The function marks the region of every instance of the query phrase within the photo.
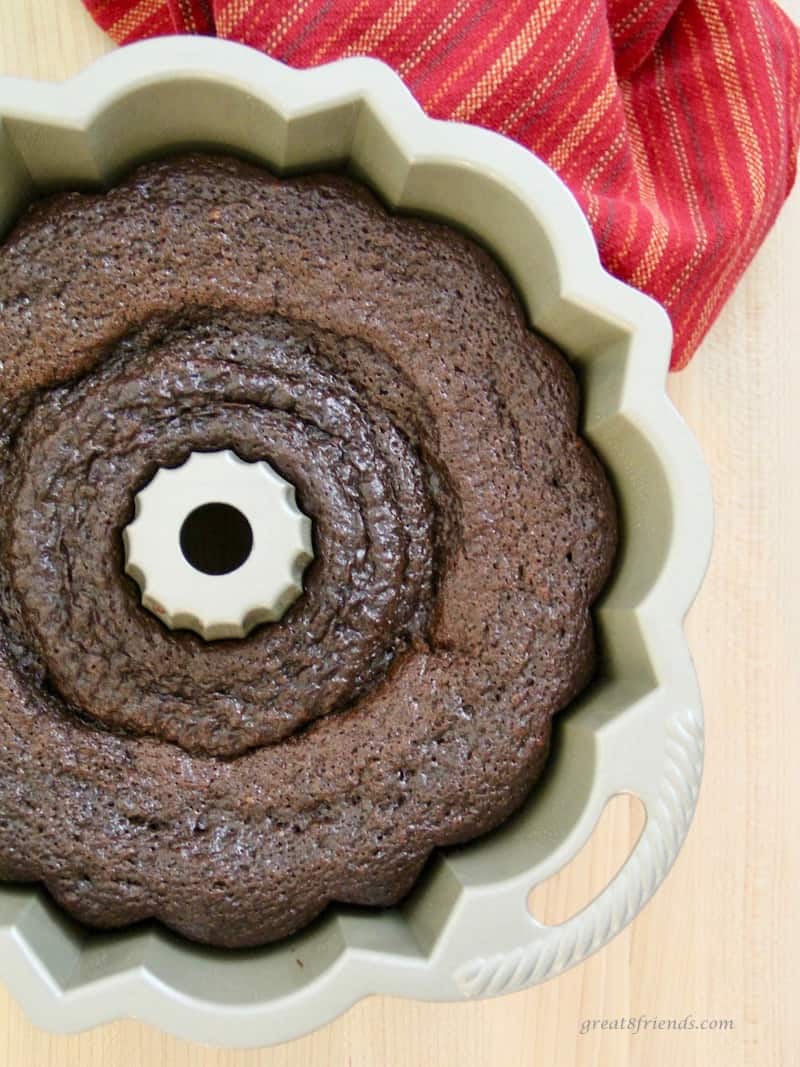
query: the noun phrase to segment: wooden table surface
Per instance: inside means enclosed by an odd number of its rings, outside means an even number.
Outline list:
[[[800,941],[795,892],[800,882],[800,837],[788,816],[800,813],[795,755],[800,749],[800,480],[797,463],[800,398],[800,190],[795,191],[776,226],[689,369],[669,381],[672,397],[702,443],[715,487],[717,531],[712,565],[687,627],[703,690],[707,728],[705,776],[696,819],[673,871],[648,907],[611,945],[576,969],[538,988],[486,1002],[443,1006],[372,997],[317,1034],[274,1049],[246,1052],[211,1050],[166,1037],[132,1020],[73,1037],[54,1037],[34,1029],[0,986],[0,1067],[304,1067],[312,1064],[489,1067],[529,1067],[539,1064],[615,1067],[703,1067],[710,1063],[780,1067],[800,1064],[800,1015],[791,996]],[[69,76],[112,47],[86,16],[79,0],[0,0],[0,73],[55,79]],[[635,840],[638,813],[632,801],[621,801],[608,811],[582,855],[535,894],[538,914],[549,921],[572,914],[602,886]],[[733,1029],[700,1032],[596,1030],[581,1036],[582,1020],[637,1016],[733,1020]],[[785,9],[800,22],[800,0],[784,0]]]

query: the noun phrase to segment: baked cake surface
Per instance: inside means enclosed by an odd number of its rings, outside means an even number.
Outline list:
[[[390,215],[364,187],[339,175],[277,180],[258,167],[220,157],[194,155],[144,165],[107,194],[60,194],[32,207],[0,250],[0,879],[42,882],[72,915],[95,927],[115,927],[153,916],[190,938],[221,946],[261,944],[299,929],[332,901],[388,906],[408,892],[433,848],[468,840],[498,825],[523,801],[546,760],[552,717],[586,684],[595,665],[590,607],[610,572],[616,541],[615,507],[604,472],[577,432],[577,388],[562,354],[527,327],[512,287],[491,257],[464,236],[438,223]],[[193,452],[227,448],[247,460],[265,459],[296,487],[299,505],[314,520],[315,560],[306,572],[304,593],[279,623],[263,625],[245,639],[207,642],[187,631],[170,631],[139,603],[139,589],[123,572],[122,530],[133,516],[133,498],[159,467],[180,465]]]

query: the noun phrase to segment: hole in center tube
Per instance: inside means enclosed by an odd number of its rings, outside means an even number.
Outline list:
[[[244,514],[236,508],[225,503],[211,502],[195,508],[185,519],[180,529],[180,547],[187,562],[198,571],[211,575],[223,575],[233,572],[244,564],[251,553],[253,542],[252,528]]]

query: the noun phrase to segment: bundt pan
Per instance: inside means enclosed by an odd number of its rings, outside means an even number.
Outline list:
[[[616,572],[595,612],[603,665],[599,678],[558,721],[550,766],[523,809],[501,829],[474,843],[436,856],[409,897],[397,908],[378,910],[333,906],[303,932],[262,949],[224,952],[192,945],[154,923],[112,934],[92,932],[69,920],[36,885],[0,885],[0,975],[38,1025],[56,1031],[75,1031],[120,1017],[137,1017],[178,1035],[222,1046],[260,1046],[287,1040],[319,1026],[370,993],[454,1001],[517,990],[557,975],[605,945],[637,914],[665,877],[688,830],[700,784],[703,740],[701,705],[681,622],[701,582],[711,544],[711,494],[699,448],[666,396],[665,383],[672,334],[662,308],[603,271],[588,224],[568,190],[542,162],[505,138],[485,130],[426,118],[396,76],[379,62],[356,57],[308,71],[293,70],[239,45],[201,38],[168,38],[118,50],[64,86],[9,79],[0,81],[0,228],[4,234],[32,198],[45,191],[106,185],[136,162],[190,146],[228,149],[281,173],[342,166],[361,177],[394,209],[444,219],[491,248],[515,281],[532,324],[566,350],[583,387],[583,431],[606,463],[618,496],[623,537]],[[610,884],[582,911],[559,926],[542,926],[528,911],[529,891],[569,861],[587,840],[609,798],[621,792],[637,794],[646,809],[646,825],[631,854]]]

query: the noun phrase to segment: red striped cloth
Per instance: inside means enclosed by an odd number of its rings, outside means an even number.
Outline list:
[[[672,368],[685,366],[768,231],[793,182],[800,115],[800,35],[772,0],[465,0],[83,0],[96,21],[120,43],[174,32],[212,34],[243,41],[293,66],[306,67],[344,56],[365,54],[381,58],[397,70],[428,113],[493,128],[524,144],[550,163],[573,190],[591,222],[607,269],[660,300],[670,313],[675,331]]]

